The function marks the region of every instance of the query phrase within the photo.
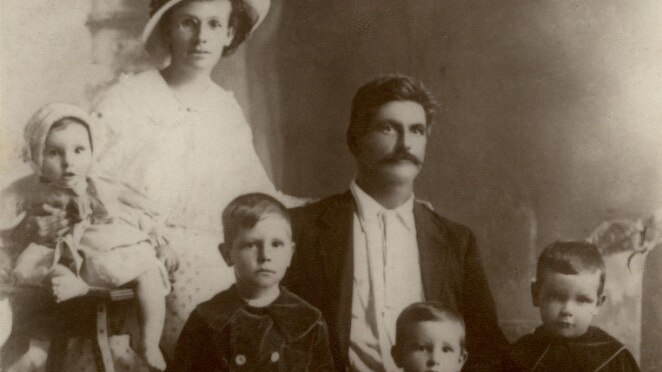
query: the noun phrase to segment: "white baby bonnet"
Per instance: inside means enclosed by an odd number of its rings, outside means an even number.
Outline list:
[[[46,139],[51,128],[57,121],[67,118],[73,118],[86,124],[90,135],[93,154],[99,152],[103,142],[102,137],[96,123],[86,111],[75,105],[67,103],[49,103],[35,112],[26,125],[24,132],[25,147],[23,152],[24,160],[31,163],[35,173],[40,174],[43,160],[43,155]]]

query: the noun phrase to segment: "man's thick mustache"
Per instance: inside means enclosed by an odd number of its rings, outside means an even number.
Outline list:
[[[407,151],[400,151],[388,156],[381,161],[383,163],[396,163],[402,161],[408,161],[416,165],[423,165],[423,161],[418,158],[409,152]]]

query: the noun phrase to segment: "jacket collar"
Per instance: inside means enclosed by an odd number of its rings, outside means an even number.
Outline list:
[[[444,281],[448,272],[449,240],[448,231],[442,228],[435,220],[435,214],[425,206],[419,203],[414,203],[414,216],[421,269],[422,282],[426,301],[442,301],[441,297],[442,289],[445,284]]]
[[[213,329],[220,333],[232,320],[237,311],[242,309],[251,313],[269,314],[275,325],[288,342],[293,342],[303,337],[314,328],[321,319],[319,311],[304,302],[298,297],[290,292],[284,287],[280,287],[281,293],[272,304],[261,308],[251,308],[239,295],[234,283],[230,288],[216,296],[211,307],[206,308],[205,315],[210,318],[209,325]]]
[[[625,348],[621,343],[605,332],[598,328],[592,326],[582,335],[578,337],[569,339],[561,338],[553,335],[545,330],[542,325],[535,330],[534,335],[544,346],[545,350],[549,347],[564,347],[574,360],[580,363],[583,371],[595,371],[603,366],[607,363]]]
[[[326,319],[333,323],[337,333],[339,350],[343,353],[342,358],[347,359],[346,351],[349,349],[353,282],[353,252],[352,247],[353,215],[356,204],[350,192],[348,191],[335,197],[319,218],[321,228],[319,242],[319,250],[320,260],[323,264],[324,276],[330,292],[326,296],[331,299],[337,299],[335,306],[335,319]]]
[[[322,228],[319,251],[322,259],[325,264],[324,268],[326,277],[329,283],[339,283],[343,277],[346,261],[346,256],[353,256],[351,248],[352,235],[353,231],[353,215],[355,207],[355,202],[350,192],[346,192],[331,203],[321,215],[320,220]],[[348,272],[353,273],[353,269]]]
[[[267,311],[271,316],[281,332],[289,342],[293,342],[307,335],[317,324],[321,319],[321,313],[316,309],[305,303],[299,297],[288,291],[285,287],[281,286],[281,295],[271,305],[267,306]]]

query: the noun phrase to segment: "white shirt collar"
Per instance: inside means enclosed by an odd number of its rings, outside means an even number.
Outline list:
[[[275,286],[275,287],[263,296],[261,297],[251,299],[243,298],[246,303],[250,306],[259,308],[260,307],[265,307],[269,305],[275,301],[279,297],[281,292],[279,286]]]
[[[413,193],[408,200],[399,207],[392,209],[388,209],[384,207],[378,202],[358,186],[355,179],[350,185],[350,190],[356,202],[357,208],[357,214],[360,219],[367,222],[372,221],[377,218],[380,213],[387,212],[395,213],[399,220],[411,231],[415,233],[415,226],[413,213],[414,199]]]

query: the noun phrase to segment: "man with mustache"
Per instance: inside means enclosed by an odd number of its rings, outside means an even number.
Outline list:
[[[482,267],[472,232],[467,228],[437,215],[429,206],[414,200],[414,181],[422,168],[435,104],[433,98],[421,83],[409,77],[398,75],[389,75],[372,80],[360,88],[353,99],[347,142],[356,162],[358,172],[348,191],[293,210],[292,219],[297,249],[285,283],[287,287],[321,310],[329,325],[331,346],[338,370],[367,371],[388,371],[397,370],[390,352],[395,340],[395,322],[400,311],[412,303],[424,301],[437,301],[463,315],[466,322],[469,357],[464,370],[499,371],[508,344],[498,326],[494,303]]]

